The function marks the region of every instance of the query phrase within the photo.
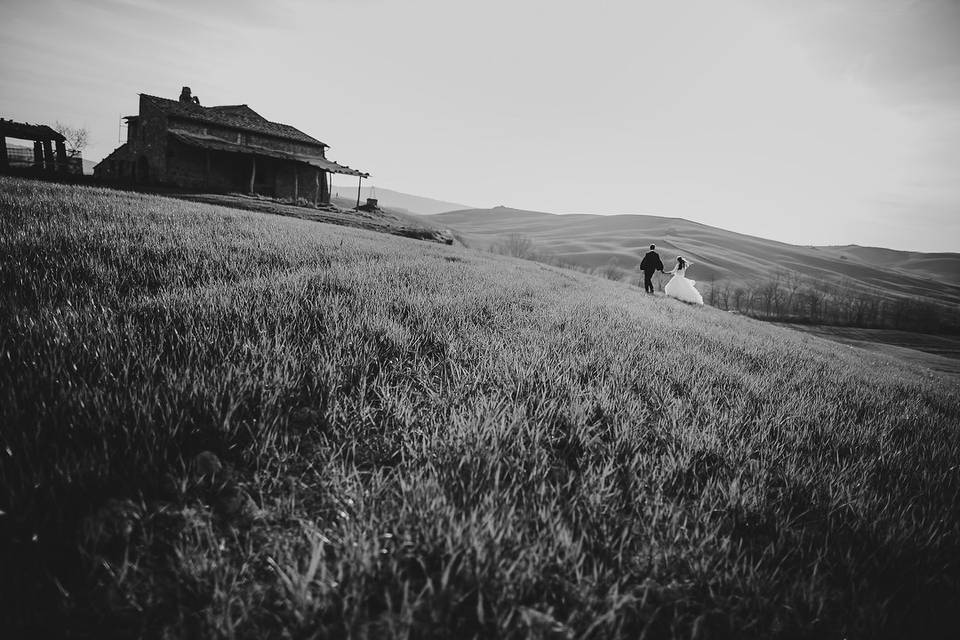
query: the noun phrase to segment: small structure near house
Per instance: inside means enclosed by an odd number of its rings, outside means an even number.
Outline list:
[[[143,185],[154,185],[222,192],[253,193],[298,201],[304,198],[316,204],[328,204],[330,199],[329,174],[336,173],[357,176],[362,181],[368,174],[329,160],[325,156],[327,145],[289,125],[268,121],[245,104],[203,107],[188,87],[183,87],[178,101],[140,93],[139,115],[127,116],[127,141],[94,167],[94,175],[101,179]]]
[[[74,163],[67,155],[64,136],[47,125],[33,125],[0,118],[0,173],[7,173],[14,169],[22,169],[31,170],[36,173],[53,174],[73,173],[79,161]],[[23,153],[21,147],[14,146],[8,148],[6,138],[33,141],[33,151],[31,159],[29,152]]]
[[[377,198],[367,198],[366,203],[357,207],[358,210],[367,212],[371,212],[380,211]]]

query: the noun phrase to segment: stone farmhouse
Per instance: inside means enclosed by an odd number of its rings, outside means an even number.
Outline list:
[[[365,178],[368,174],[336,163],[326,158],[327,145],[289,125],[268,121],[245,104],[203,107],[188,87],[183,87],[178,101],[140,93],[139,115],[127,116],[127,141],[94,167],[94,175],[101,180],[211,191],[253,193],[297,201],[304,199],[315,204],[329,204],[330,192],[329,174],[340,173]]]

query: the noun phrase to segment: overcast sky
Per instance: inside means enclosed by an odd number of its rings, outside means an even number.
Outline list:
[[[722,1],[412,0],[225,1],[175,0],[3,0],[0,45],[0,115],[18,120],[86,126],[92,135],[86,157],[97,161],[117,146],[119,117],[136,113],[138,92],[175,98],[187,84],[205,105],[246,103],[269,119],[291,124],[330,145],[330,158],[372,173],[372,185],[482,207],[498,205],[558,213],[642,213],[677,217],[795,244],[857,244],[926,251],[960,251],[960,3],[956,0],[726,0]]]

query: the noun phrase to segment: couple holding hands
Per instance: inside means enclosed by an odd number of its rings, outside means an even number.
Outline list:
[[[664,288],[664,293],[668,296],[689,303],[703,305],[702,297],[695,287],[695,281],[685,277],[685,272],[693,264],[688,262],[682,257],[678,255],[676,267],[671,271],[666,273],[673,276]],[[655,252],[656,246],[651,243],[650,250],[645,255],[639,266],[644,275],[644,286],[647,293],[653,294],[655,290],[652,281],[653,274],[657,271],[664,272],[664,267],[659,255]]]

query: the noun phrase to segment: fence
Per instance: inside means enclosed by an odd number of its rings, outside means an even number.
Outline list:
[[[27,169],[36,167],[34,151],[32,147],[26,147],[15,145],[8,145],[7,152],[9,167],[15,169]],[[70,174],[83,175],[83,162],[81,157],[80,156],[66,158],[66,173]]]
[[[11,146],[7,146],[7,152],[8,160],[11,167],[25,168],[34,166],[35,161],[33,148],[29,147]]]

